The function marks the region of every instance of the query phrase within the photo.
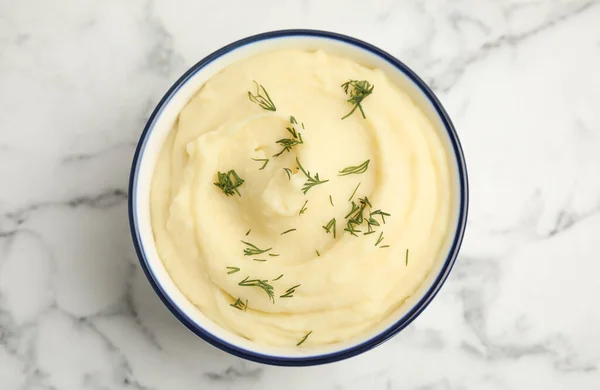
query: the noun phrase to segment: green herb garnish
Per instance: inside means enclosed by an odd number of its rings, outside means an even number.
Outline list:
[[[374,232],[373,227],[374,226],[375,226],[379,227],[380,225],[378,221],[373,217],[377,215],[381,216],[382,221],[385,225],[385,216],[390,216],[390,214],[378,209],[378,210],[369,213],[369,216],[367,220],[368,228],[368,233]],[[370,203],[368,207],[371,207]]]
[[[283,168],[287,175],[289,180],[291,180],[291,176],[292,172],[291,169],[287,168]]]
[[[371,216],[376,215],[380,215],[383,223],[385,224],[385,218],[386,216],[390,216],[390,214],[378,209],[379,210],[374,211],[370,213]]]
[[[276,254],[272,253],[270,254],[269,255],[269,256],[274,257],[280,256],[280,254]]]
[[[308,201],[309,200],[306,200],[303,205],[300,211],[299,210],[299,215],[301,215],[307,210],[306,205]]]
[[[259,170],[263,170],[265,168],[269,161],[269,159],[257,159],[251,158],[253,161],[264,162],[264,163],[260,169],[259,167]]]
[[[302,134],[293,127],[297,122],[293,116],[290,116],[290,120],[291,126],[286,127],[286,130],[291,134],[292,138],[283,138],[275,142],[284,148],[281,151],[272,157],[278,157],[286,151],[290,152],[292,148],[297,145],[303,144]]]
[[[264,259],[260,259],[257,258],[253,259],[253,261],[261,262],[265,262],[268,260]]]
[[[332,230],[334,239],[336,238],[336,220],[337,219],[333,218],[327,223],[328,224],[321,227],[327,232],[325,233],[330,233]]]
[[[361,225],[366,221],[367,225],[367,231],[362,234],[367,235],[375,233],[374,227],[379,227],[380,225],[379,221],[375,219],[375,216],[381,216],[382,222],[385,223],[385,217],[391,215],[379,209],[368,213],[368,214],[365,213],[366,207],[373,208],[367,196],[363,198],[359,198],[359,206],[353,201],[351,201],[351,209],[344,219],[348,219],[347,226],[344,230],[355,236],[359,236],[356,234],[362,231],[356,228]],[[378,239],[376,246],[381,242]]]
[[[294,116],[290,116],[290,123],[294,125],[294,124],[298,124],[298,123]],[[302,130],[303,129],[305,129],[304,123],[301,123]]]
[[[354,111],[358,108],[365,119],[366,119],[362,106],[362,101],[372,93],[375,85],[371,85],[368,81],[364,80],[359,81],[357,80],[350,80],[345,83],[341,85],[345,92],[350,98],[346,101],[354,105],[353,109],[346,115],[341,119],[343,120],[352,115]]]
[[[334,207],[334,203],[333,202],[332,197],[333,196],[329,195],[330,204]]]
[[[350,233],[355,236],[359,236],[356,234],[363,231],[355,228],[362,224],[364,220],[364,211],[367,206],[371,207],[370,202],[367,197],[359,198],[360,206],[356,205],[354,201],[352,201],[352,208],[350,212],[344,218],[348,219],[347,226],[344,230]]]
[[[281,235],[283,235],[293,231],[295,231],[298,229],[291,229],[287,230],[281,233]]]
[[[358,236],[357,232],[358,233],[362,232],[362,230],[360,230],[356,229],[356,226],[358,226],[350,221],[348,221],[347,226],[344,230],[348,232],[354,236]]]
[[[367,160],[361,164],[357,166],[351,166],[344,168],[341,172],[340,170],[338,176],[343,176],[353,174],[361,174],[367,171],[370,161],[371,160]]]
[[[264,249],[264,250],[259,248],[252,244],[244,241],[240,241],[243,243],[248,246],[248,247],[244,249],[244,255],[247,256],[252,256],[264,253],[269,251],[273,248]]]
[[[373,218],[371,214],[370,214],[368,218],[365,220],[367,220],[368,228],[368,232],[373,232],[373,226],[380,226],[379,222]]]
[[[366,205],[367,205],[371,208],[372,206],[370,202],[366,196],[363,198],[359,198],[359,203],[360,201],[362,205],[364,203]]]
[[[319,251],[315,249],[315,251],[318,257],[320,257],[320,255]]]
[[[263,86],[254,81],[256,88],[256,94],[252,94],[249,90],[248,93],[248,97],[250,101],[258,105],[262,108],[268,111],[276,111],[276,108],[274,104],[266,90]],[[262,93],[261,91],[262,88]]]
[[[382,246],[378,247],[380,248],[387,248],[391,246],[389,245],[384,245]]]
[[[312,331],[308,332],[297,344],[297,346],[299,346],[303,344],[306,340],[312,333]]]
[[[232,274],[240,271],[240,268],[236,267],[226,267],[227,271],[228,270],[227,274]]]
[[[238,283],[239,286],[252,287],[258,287],[262,289],[263,289],[268,296],[270,300],[274,303],[274,295],[273,286],[269,284],[267,280],[251,279],[250,281],[248,276],[244,280]]]
[[[248,236],[250,234],[251,230],[250,228],[246,233],[245,236]]]
[[[245,304],[240,298],[237,298],[236,302],[235,300],[235,303],[229,305],[240,310],[245,311],[247,310],[248,302],[248,300],[247,299]]]
[[[300,284],[298,284],[288,289],[285,294],[281,295],[280,298],[289,298],[293,297],[293,293],[294,293],[296,288],[300,286]]]
[[[352,201],[351,205],[351,210],[345,217],[346,220],[349,217],[358,210],[359,210],[359,206],[356,205],[354,201]]]
[[[383,239],[383,232],[381,232],[375,244],[375,246],[379,246],[378,245]]]
[[[405,260],[405,266],[409,265],[408,264],[409,258],[408,259],[409,253],[409,249],[406,249]]]
[[[356,193],[356,192],[361,184],[361,182],[359,182],[348,201],[351,201],[354,196]]]
[[[304,184],[302,191],[305,194],[314,186],[328,182],[330,180],[320,180],[318,173],[316,174],[315,174],[314,178],[310,176],[310,172],[305,170],[300,163],[298,159],[298,157],[296,157],[296,161],[298,165],[299,168],[307,178],[307,180]]]
[[[214,184],[222,190],[227,196],[231,196],[237,193],[241,198],[241,195],[237,188],[243,184],[244,180],[238,176],[235,170],[231,170],[226,173],[218,172],[217,175],[217,180]]]
[[[277,278],[273,279],[272,280],[272,281],[276,281],[280,279],[285,275],[283,274],[279,275]]]

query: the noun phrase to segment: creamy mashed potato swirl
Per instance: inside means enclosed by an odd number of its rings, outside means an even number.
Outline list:
[[[156,166],[151,189],[151,220],[158,253],[169,274],[182,293],[208,318],[242,337],[273,346],[294,346],[312,331],[301,347],[334,343],[360,336],[376,327],[416,291],[438,259],[449,229],[451,197],[448,155],[429,120],[409,96],[390,81],[382,71],[361,66],[354,61],[326,53],[287,50],[261,54],[233,64],[210,79],[187,104],[165,143]],[[357,205],[366,195],[372,206],[364,212],[380,209],[391,215],[374,227],[376,232],[365,236],[367,224],[355,227],[361,230],[357,237],[344,230],[352,205],[349,197],[356,191],[352,199]],[[353,108],[340,85],[349,80],[368,80],[374,87],[373,93],[361,102],[366,118],[357,110],[345,120],[340,119]],[[218,172],[234,170],[245,182],[237,188],[241,195],[226,196],[215,184]],[[265,87],[277,110],[269,112],[249,100],[247,91],[256,92],[253,79]],[[299,121],[293,128],[301,133],[304,142],[273,158],[283,148],[276,141],[289,137],[290,115]],[[311,175],[327,181],[302,192],[308,177],[297,168],[296,157]],[[264,281],[273,288],[273,300],[262,287],[239,285],[245,278]],[[341,169],[368,161],[365,173],[338,176]],[[243,240],[269,252],[246,256]],[[336,234],[323,228],[335,217]],[[280,297],[297,284],[291,297]],[[232,306],[239,297],[242,310]]]

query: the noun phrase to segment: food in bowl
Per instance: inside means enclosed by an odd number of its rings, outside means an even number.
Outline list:
[[[153,175],[150,197],[151,224],[158,254],[175,285],[206,317],[228,330],[257,343],[271,346],[304,348],[347,341],[370,332],[402,306],[418,289],[439,259],[451,227],[452,191],[449,154],[430,120],[408,94],[381,70],[368,68],[351,59],[324,51],[272,50],[233,63],[208,80],[181,111],[161,150]]]

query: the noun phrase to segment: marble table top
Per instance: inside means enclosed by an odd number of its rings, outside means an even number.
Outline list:
[[[0,390],[137,389],[141,390],[234,389],[333,390],[337,389],[492,390],[515,389],[600,389],[600,1],[516,0],[353,1],[199,0],[62,1],[20,0],[0,2]],[[351,360],[312,368],[269,367],[234,358],[206,344],[181,326],[160,303],[140,270],[130,239],[126,210],[126,189],[133,148],[150,111],[173,81],[198,59],[235,39],[263,31],[293,27],[324,29],[349,34],[380,46],[408,64],[430,84],[453,117],[465,150],[470,175],[471,203],[468,230],[458,264],[436,299],[412,325],[384,345]]]

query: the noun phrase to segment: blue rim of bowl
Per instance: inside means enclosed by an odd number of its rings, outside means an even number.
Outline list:
[[[367,351],[388,340],[410,324],[427,306],[435,296],[447,278],[456,260],[465,230],[468,211],[468,182],[464,155],[455,129],[447,113],[431,89],[406,65],[388,53],[366,42],[341,34],[319,30],[292,29],[268,32],[255,35],[234,42],[212,53],[194,65],[178,79],[162,98],[150,116],[142,133],[134,154],[130,175],[128,205],[129,223],[135,249],[143,270],[153,289],[172,314],[191,331],[213,346],[238,357],[265,364],[284,366],[306,366],[331,363],[349,358]],[[166,105],[179,89],[194,75],[212,61],[238,48],[260,41],[295,36],[325,38],[343,42],[368,51],[389,62],[416,84],[433,105],[448,133],[457,160],[460,194],[459,214],[456,233],[444,264],[432,285],[420,300],[407,314],[385,330],[365,342],[342,350],[320,355],[292,357],[271,356],[242,348],[221,339],[202,328],[188,317],[169,297],[158,282],[149,265],[144,251],[142,247],[137,225],[136,211],[136,186],[141,157],[148,138],[156,120]]]

